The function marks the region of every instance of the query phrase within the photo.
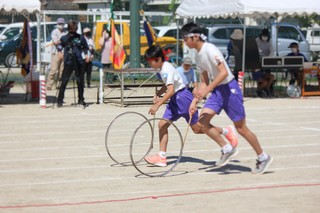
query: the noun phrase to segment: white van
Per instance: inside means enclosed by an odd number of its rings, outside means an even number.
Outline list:
[[[157,26],[153,27],[153,28],[158,37],[164,37],[164,36],[168,37],[172,37],[176,38],[177,36],[177,26]],[[180,30],[181,26],[179,29],[179,39],[183,38],[181,36]]]
[[[312,60],[315,61],[319,58],[320,48],[320,26],[318,25],[313,27],[308,27],[305,31],[306,40],[307,40],[310,46],[311,56],[312,56]]]

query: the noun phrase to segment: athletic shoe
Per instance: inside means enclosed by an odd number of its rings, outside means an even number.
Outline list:
[[[232,147],[235,147],[233,148],[237,147],[238,143],[238,137],[235,129],[234,126],[230,125],[229,126],[225,128],[228,130],[228,134],[226,135],[225,136],[230,143]]]
[[[78,101],[78,105],[80,106],[87,107],[89,106],[86,102],[82,101]]]
[[[255,174],[263,174],[268,168],[271,164],[273,160],[273,159],[269,154],[268,157],[266,160],[262,161],[257,160],[256,167],[252,173]]]
[[[144,158],[147,163],[161,167],[166,167],[167,165],[166,157],[161,157],[157,154],[155,155],[151,155],[147,156]]]
[[[236,156],[238,154],[238,150],[235,148],[233,148],[231,152],[227,153],[223,153],[223,150],[222,152],[221,150],[222,154],[220,158],[220,160],[218,160],[215,164],[216,167],[220,167],[224,166],[229,162],[230,158]]]

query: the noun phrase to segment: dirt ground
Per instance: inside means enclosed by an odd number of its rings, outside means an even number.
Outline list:
[[[120,107],[112,104],[96,104],[97,88],[85,88],[85,97],[90,106],[85,109],[73,106],[74,98],[72,89],[67,90],[64,108],[51,107],[56,91],[48,91],[47,108],[43,110],[37,101],[24,101],[23,87],[16,85],[11,91],[9,96],[1,100],[0,109],[0,212],[134,212],[138,213],[145,212],[250,212],[320,212],[320,97],[262,99],[258,98],[245,98],[248,127],[256,133],[264,150],[275,158],[273,163],[265,175],[251,175],[251,170],[255,165],[255,154],[247,142],[240,136],[239,153],[226,167],[214,168],[214,163],[220,156],[220,148],[205,135],[196,135],[189,130],[181,161],[172,173],[160,178],[152,178],[142,175],[132,166],[116,165],[107,154],[105,146],[105,133],[111,121],[122,112],[131,111],[139,112],[147,117],[148,105]],[[129,116],[118,126],[119,134],[113,134],[112,154],[122,159],[129,159],[130,136],[134,130],[142,121]],[[219,126],[230,125],[230,120],[222,113],[212,120],[212,124]],[[183,136],[186,131],[186,123],[182,120],[175,123]],[[178,134],[172,132],[169,143],[179,142]],[[157,115],[161,115],[164,110],[163,106]]]

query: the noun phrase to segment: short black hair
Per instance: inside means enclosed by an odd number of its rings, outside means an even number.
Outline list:
[[[190,22],[186,24],[181,28],[181,33],[183,38],[184,37],[188,35],[189,33],[200,34],[200,35],[204,33],[204,31],[202,27],[197,24],[193,22]],[[204,40],[200,37],[200,38],[202,41]]]
[[[147,60],[147,61],[152,58],[156,58],[161,57],[162,61],[165,61],[165,57],[163,51],[161,47],[156,45],[153,45],[151,46],[146,50],[145,55],[145,60]]]
[[[261,32],[259,36],[259,37],[262,41],[262,36],[267,36],[268,37],[267,41],[270,41],[270,34],[268,29],[266,28],[264,28]]]
[[[299,46],[297,42],[292,42],[288,47],[288,48],[292,48],[296,47],[299,48]]]

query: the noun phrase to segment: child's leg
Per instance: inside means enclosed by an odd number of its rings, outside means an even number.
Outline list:
[[[158,124],[159,132],[160,151],[165,152],[167,151],[168,137],[168,129],[170,125],[170,121],[160,120]]]
[[[204,108],[202,111],[198,122],[201,127],[201,131],[207,135],[217,143],[221,148],[222,154],[219,160],[215,162],[215,166],[220,167],[225,165],[229,162],[230,158],[236,156],[238,152],[238,150],[225,141],[219,132],[218,129],[210,124],[210,121],[215,114],[216,114],[214,111],[207,108]],[[220,127],[221,131],[223,130]]]
[[[254,174],[261,174],[265,172],[271,164],[273,160],[273,158],[262,150],[261,146],[255,134],[247,127],[245,119],[242,120],[237,122],[234,122],[236,128],[240,135],[241,135],[245,138],[255,151],[257,155],[258,161],[257,159],[256,168],[251,172]]]
[[[168,140],[168,128],[170,125],[170,121],[160,120],[158,124],[159,132],[159,141],[160,149],[158,153],[157,154],[149,155],[145,157],[145,160],[147,163],[162,167],[163,167],[167,166],[166,155]]]
[[[220,127],[221,131],[221,132],[217,131],[220,129],[218,129],[210,124],[211,119],[213,118],[216,113],[213,111],[207,108],[204,108],[201,113],[199,119],[198,123],[195,125],[198,125],[200,128],[202,133],[206,134],[207,135],[217,143],[220,147],[224,147],[227,144],[221,136],[222,130]]]
[[[244,137],[252,147],[256,153],[258,155],[262,154],[263,151],[258,140],[257,136],[248,128],[246,124],[246,120],[244,119],[241,120],[236,122],[234,122],[235,127],[240,135]]]

